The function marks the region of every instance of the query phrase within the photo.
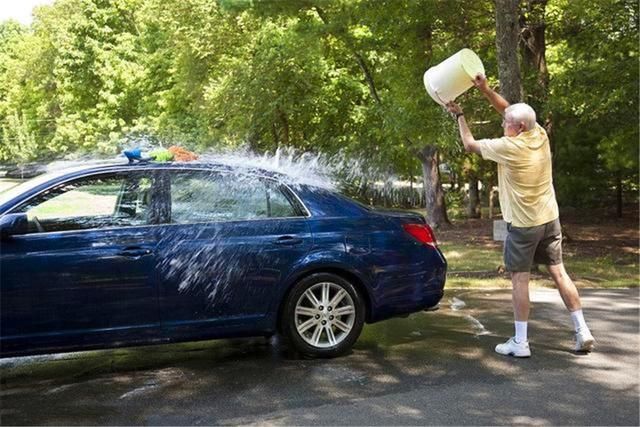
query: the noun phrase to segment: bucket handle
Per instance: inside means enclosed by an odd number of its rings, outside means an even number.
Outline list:
[[[437,90],[434,90],[434,93],[445,109],[446,109],[446,103],[439,95]]]

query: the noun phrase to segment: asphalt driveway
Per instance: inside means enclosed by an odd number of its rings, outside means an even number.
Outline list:
[[[439,310],[367,326],[351,355],[331,360],[299,360],[276,340],[253,339],[227,340],[24,358],[5,359],[0,362],[0,424],[74,424],[195,424],[414,425],[436,424],[639,425],[639,374],[640,370],[639,289],[621,290],[582,290],[585,314],[597,340],[597,351],[589,355],[573,354],[571,322],[555,290],[532,291],[533,308],[530,335],[533,358],[515,360],[494,354],[493,347],[512,334],[509,291],[448,290]]]

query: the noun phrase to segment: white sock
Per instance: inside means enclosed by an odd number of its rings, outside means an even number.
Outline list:
[[[581,309],[571,312],[570,314],[574,324],[575,331],[577,332],[580,330],[587,330],[589,329],[585,321],[583,313]]]
[[[518,343],[523,343],[527,341],[527,330],[528,322],[526,321],[515,321],[515,341]]]

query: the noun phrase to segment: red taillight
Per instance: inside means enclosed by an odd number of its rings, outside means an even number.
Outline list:
[[[435,247],[437,246],[436,238],[430,226],[425,224],[403,224],[404,230],[413,236],[417,240],[422,243]]]

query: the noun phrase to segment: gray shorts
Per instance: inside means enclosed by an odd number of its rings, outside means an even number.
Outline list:
[[[533,263],[548,265],[554,265],[562,263],[562,241],[561,226],[558,218],[548,223],[532,227],[517,227],[507,224],[507,228],[508,232],[504,247],[504,259],[506,270],[512,272],[529,272]]]

